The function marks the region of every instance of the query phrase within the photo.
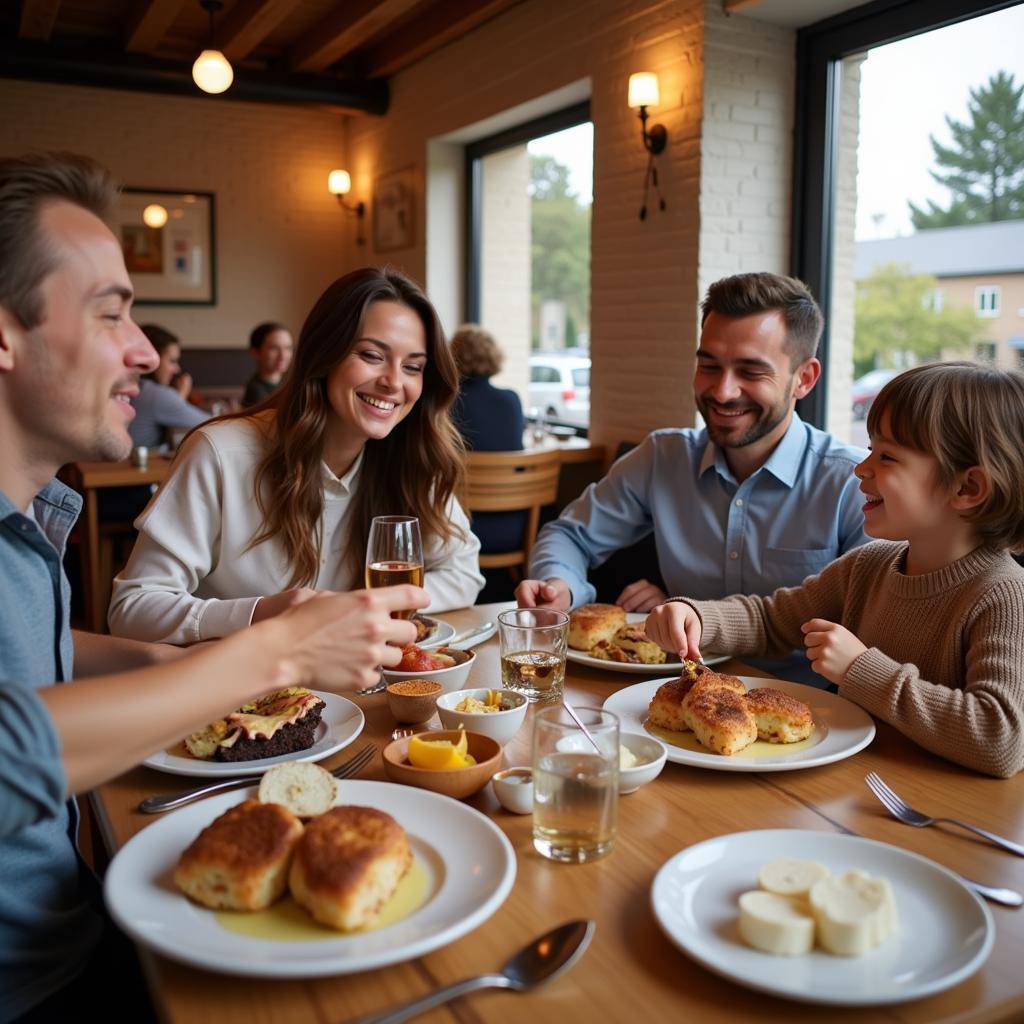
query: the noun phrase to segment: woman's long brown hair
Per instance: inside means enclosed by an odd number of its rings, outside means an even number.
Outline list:
[[[271,408],[277,411],[273,419],[259,418],[266,426],[267,451],[255,470],[255,496],[263,521],[250,546],[277,538],[283,544],[292,572],[288,587],[311,585],[316,579],[320,556],[320,521],[323,505],[322,455],[325,429],[330,409],[327,393],[327,374],[349,354],[359,336],[369,306],[376,301],[400,302],[418,315],[425,332],[427,354],[422,395],[405,418],[385,439],[367,441],[349,514],[344,559],[354,576],[361,579],[371,518],[385,514],[415,515],[419,520],[425,545],[433,538],[448,539],[458,530],[447,517],[447,503],[463,481],[462,443],[448,413],[458,390],[458,373],[435,310],[419,286],[391,268],[365,268],[351,272],[330,285],[317,301],[301,329],[291,373],[276,395],[236,416],[249,417]]]

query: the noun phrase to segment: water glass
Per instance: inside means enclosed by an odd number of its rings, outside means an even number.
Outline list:
[[[533,843],[538,852],[553,861],[583,863],[605,856],[613,847],[617,825],[619,770],[619,722],[617,716],[602,709],[582,707],[574,708],[594,742],[582,731],[563,706],[540,709],[534,718],[533,757]]]
[[[569,617],[565,612],[548,608],[516,608],[498,614],[498,622],[502,685],[523,694],[531,702],[560,701],[564,683]]]

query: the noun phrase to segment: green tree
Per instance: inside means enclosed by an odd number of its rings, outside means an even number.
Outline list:
[[[569,186],[569,169],[550,156],[531,155],[531,203],[532,319],[536,344],[540,302],[547,300],[557,300],[565,303],[567,320],[578,331],[589,330],[590,284],[590,245],[591,213],[590,206],[581,202]]]
[[[877,268],[871,276],[857,282],[855,306],[854,359],[855,377],[877,367],[892,367],[951,357],[969,355],[975,343],[984,339],[985,330],[970,307],[945,308],[936,313],[927,299],[939,283],[932,275],[912,274],[906,266],[887,264]]]
[[[986,85],[970,90],[967,122],[957,121],[947,115],[946,120],[953,142],[947,147],[930,136],[935,161],[940,169],[930,171],[932,178],[950,190],[952,197],[947,208],[928,200],[926,209],[909,202],[912,223],[917,230],[1024,218],[1024,84],[1016,85],[1012,74],[1001,71],[991,77]]]

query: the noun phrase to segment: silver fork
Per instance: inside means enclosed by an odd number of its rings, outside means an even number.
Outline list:
[[[865,776],[865,782],[875,795],[893,816],[907,824],[917,827],[922,827],[940,823],[952,824],[973,832],[1008,851],[1024,858],[1024,846],[974,825],[960,820],[944,817],[929,817],[907,805],[874,771]]]
[[[145,813],[158,813],[176,808],[213,793],[256,784],[259,776],[235,778],[203,786],[177,794],[160,794],[143,799],[138,806],[139,810]],[[339,779],[348,778],[357,774],[369,764],[376,752],[376,747],[371,743],[364,747],[351,758],[332,770],[330,774]]]

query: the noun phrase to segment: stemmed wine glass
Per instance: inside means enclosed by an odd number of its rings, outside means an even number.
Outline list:
[[[406,583],[422,586],[424,569],[421,537],[418,518],[409,516],[377,516],[372,519],[366,552],[365,582],[368,589]],[[415,608],[394,613],[398,618],[412,618]]]

